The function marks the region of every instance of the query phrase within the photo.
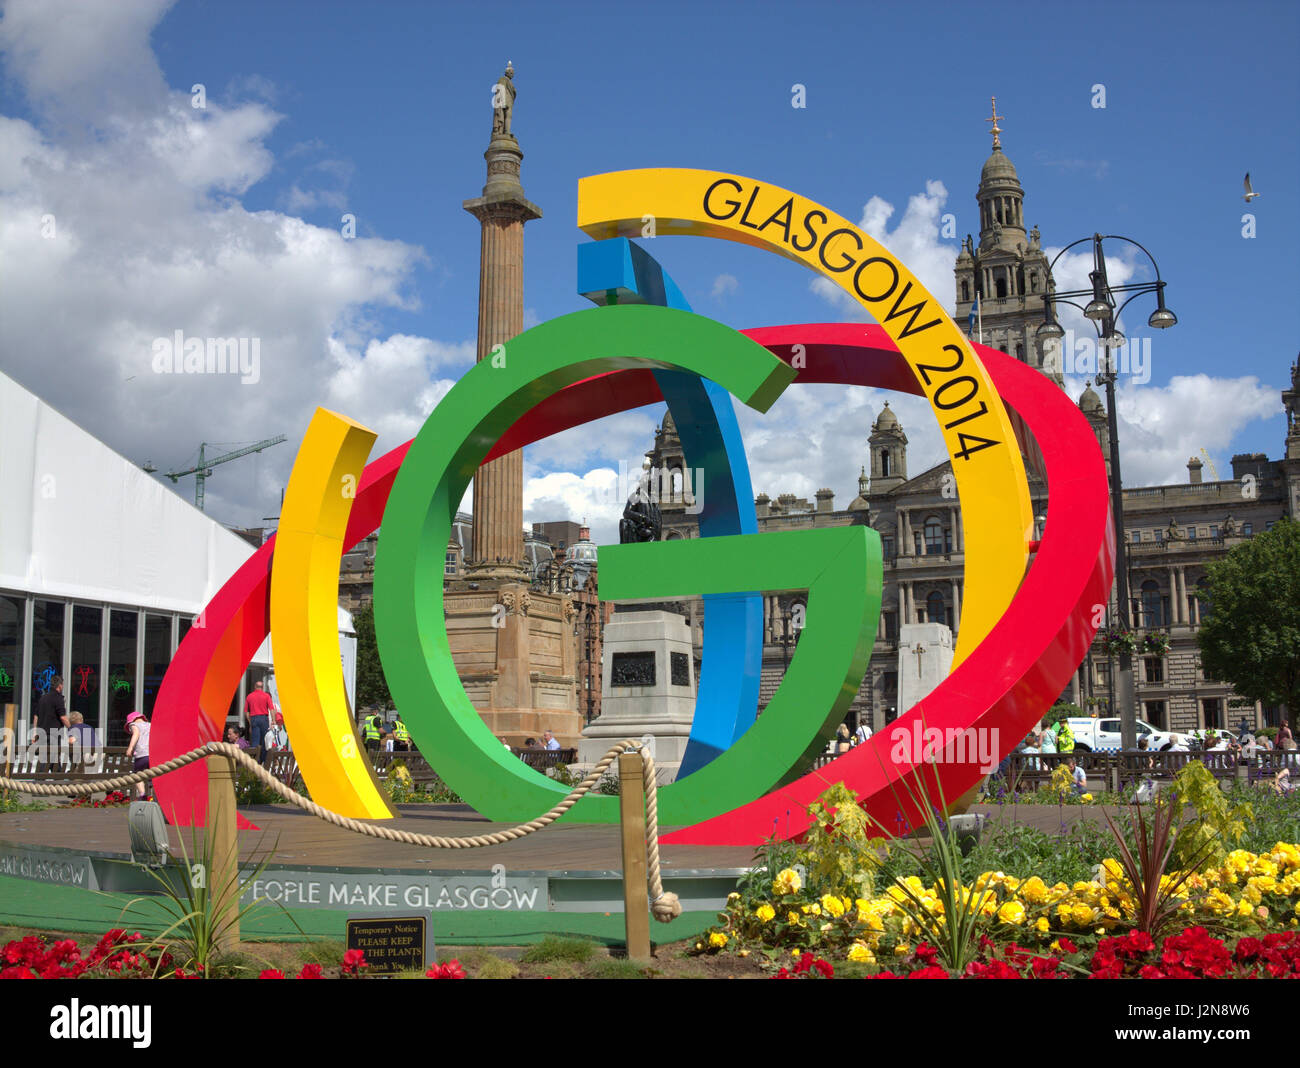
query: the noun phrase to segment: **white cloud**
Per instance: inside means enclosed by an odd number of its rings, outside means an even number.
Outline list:
[[[593,540],[599,544],[618,544],[618,524],[625,502],[620,499],[618,471],[602,466],[581,475],[569,472],[555,472],[524,480],[524,517],[526,523],[569,520],[577,522],[585,521],[591,526]]]
[[[713,284],[710,295],[713,300],[720,300],[739,291],[740,285],[739,280],[731,274],[723,273],[716,278]]]
[[[865,205],[858,226],[882,244],[913,272],[921,283],[944,308],[950,309],[953,301],[954,285],[953,267],[959,248],[940,239],[940,219],[949,194],[941,181],[932,180],[926,183],[925,192],[909,198],[906,210],[893,231],[888,230],[888,223],[895,213],[894,206],[878,196],[872,196]],[[811,290],[836,307],[846,321],[870,321],[872,317],[855,298],[829,279],[820,276],[810,283]]]
[[[255,75],[236,84],[243,102],[223,101],[208,85],[206,109],[191,108],[190,84],[167,87],[148,40],[168,4],[119,1],[109,4],[27,3],[9,3],[0,30],[7,74],[25,93],[37,117],[34,123],[0,116],[0,260],[23,268],[8,271],[0,291],[0,360],[5,371],[128,457],[169,467],[197,449],[198,442],[252,441],[284,432],[290,444],[219,469],[208,488],[208,512],[229,522],[251,523],[272,511],[314,407],[325,403],[366,423],[382,435],[377,452],[410,437],[473,355],[473,344],[380,333],[372,320],[378,308],[416,308],[410,277],[425,253],[406,242],[368,238],[345,241],[337,229],[313,226],[289,213],[246,210],[239,198],[269,173],[275,161],[265,142],[282,117],[248,94],[270,95]],[[260,380],[244,386],[235,376],[153,374],[151,342],[178,330],[188,337],[256,337],[260,347]],[[349,164],[326,158],[303,171],[346,186]],[[342,194],[299,185],[296,211]]]
[[[1249,423],[1277,415],[1282,407],[1278,390],[1260,383],[1256,377],[1220,378],[1201,374],[1172,377],[1166,386],[1138,385],[1121,377],[1117,389],[1117,415],[1123,479],[1126,486],[1174,484],[1187,482],[1187,461],[1205,448],[1215,461],[1221,478],[1231,478],[1228,451],[1235,436]],[[1075,401],[1084,389],[1083,379],[1066,376],[1067,390]],[[1159,350],[1152,353],[1158,367]]]

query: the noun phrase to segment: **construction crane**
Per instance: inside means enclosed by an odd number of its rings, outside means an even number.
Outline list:
[[[180,478],[191,474],[195,475],[195,505],[200,511],[204,510],[205,485],[206,478],[213,474],[212,468],[250,454],[256,453],[287,440],[286,435],[279,435],[273,438],[265,439],[240,449],[208,459],[204,456],[207,443],[200,443],[197,466],[185,470],[165,472],[165,476],[175,484]]]
[[[1204,460],[1205,464],[1209,467],[1212,481],[1218,482],[1217,470],[1205,448],[1201,447],[1199,451]]]

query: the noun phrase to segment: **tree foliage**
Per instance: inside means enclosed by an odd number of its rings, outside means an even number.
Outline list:
[[[1300,711],[1300,523],[1282,519],[1272,530],[1256,535],[1207,570],[1208,591],[1198,595],[1202,603],[1203,619],[1198,636],[1205,676],[1231,683],[1242,696],[1268,705],[1285,703],[1293,726]]]
[[[356,676],[356,700],[358,709],[374,706],[384,709],[392,708],[393,703],[379,656],[375,634],[373,604],[365,604],[353,613],[353,624],[357,641]]]

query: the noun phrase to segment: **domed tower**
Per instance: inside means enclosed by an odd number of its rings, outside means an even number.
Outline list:
[[[976,323],[969,331],[973,339],[1004,352],[1043,371],[1059,385],[1063,385],[1058,364],[1046,361],[1034,335],[1043,318],[1043,296],[1054,289],[1037,227],[1027,232],[1024,220],[1024,195],[1015,166],[1002,150],[996,103],[993,98],[992,153],[983,166],[976,196],[980,222],[978,247],[968,234],[955,264],[956,322],[966,325],[977,296],[980,304]]]
[[[885,493],[907,481],[906,450],[908,440],[895,413],[891,410],[886,400],[883,410],[873,424],[869,441],[871,461],[870,483],[874,494]]]
[[[1084,391],[1079,398],[1078,405],[1097,438],[1106,462],[1108,475],[1110,470],[1110,456],[1107,414],[1100,396],[1093,390],[1091,380],[1089,380]]]

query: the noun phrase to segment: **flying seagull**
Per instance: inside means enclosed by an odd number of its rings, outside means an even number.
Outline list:
[[[1263,195],[1254,191],[1252,186],[1249,172],[1247,172],[1244,179],[1244,186],[1245,192],[1243,199],[1248,203],[1253,199]]]

